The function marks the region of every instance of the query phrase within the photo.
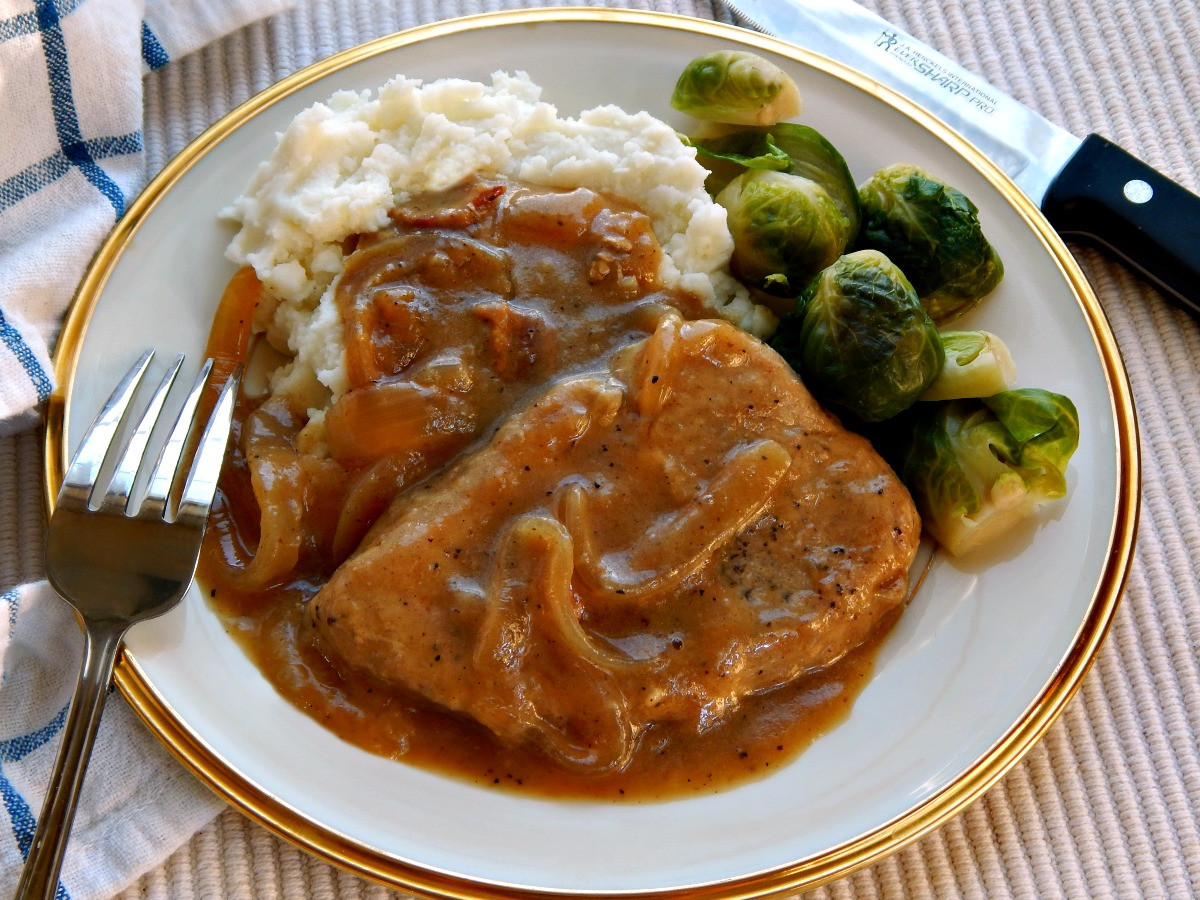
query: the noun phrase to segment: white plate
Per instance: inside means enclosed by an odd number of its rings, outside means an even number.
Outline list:
[[[793,73],[806,99],[805,120],[842,150],[858,180],[890,161],[914,161],[959,187],[979,205],[986,230],[1007,264],[1007,279],[969,323],[1003,335],[1017,360],[1021,386],[1044,386],[1072,396],[1080,412],[1083,439],[1070,468],[1070,500],[987,558],[960,565],[940,558],[879,656],[876,673],[844,723],[772,776],[715,794],[661,803],[560,802],[495,792],[373,756],[344,743],[275,695],[195,591],[177,611],[132,630],[119,684],[148,723],[199,776],[256,819],[328,859],[401,888],[460,897],[524,892],[653,893],[709,887],[726,896],[812,885],[891,852],[961,809],[1010,767],[1047,728],[1075,689],[1111,618],[1130,560],[1137,513],[1138,467],[1135,420],[1121,361],[1100,309],[1068,252],[1011,182],[935,119],[846,69],[767,38],[730,27],[654,14],[550,10],[485,16],[422,28],[351,50],[298,74],[226,117],[182,153],[131,207],[86,278],[59,349],[59,382],[67,385],[64,422],[52,415],[48,455],[50,482],[111,384],[146,345],[199,356],[222,287],[234,269],[221,255],[231,233],[216,220],[294,114],[341,88],[374,88],[393,76],[486,78],[495,69],[525,69],[565,114],[605,102],[648,110],[686,128],[667,101],[678,72],[692,56],[716,48],[748,45]]]

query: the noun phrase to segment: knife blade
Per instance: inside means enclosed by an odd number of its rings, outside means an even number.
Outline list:
[[[1082,239],[1104,248],[1193,315],[1200,317],[1200,198],[1097,133],[1081,139],[1053,123],[943,55],[852,0],[722,0],[730,10],[754,28],[847,65],[918,103],[947,123],[1007,173],[1061,235]]]

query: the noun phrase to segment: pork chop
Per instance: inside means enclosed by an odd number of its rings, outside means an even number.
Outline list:
[[[767,346],[726,322],[682,320],[672,313],[662,319],[650,337],[616,357],[610,371],[562,380],[505,423],[488,442],[403,499],[406,505],[347,560],[311,601],[311,619],[328,656],[385,684],[401,686],[481,723],[505,743],[535,742],[563,764],[600,770],[624,767],[644,734],[658,722],[683,722],[701,732],[720,725],[747,695],[765,692],[829,665],[863,640],[907,596],[907,575],[919,542],[920,522],[908,492],[869,444],[822,409],[784,361]]]

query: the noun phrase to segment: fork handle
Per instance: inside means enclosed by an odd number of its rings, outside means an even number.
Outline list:
[[[85,652],[76,689],[65,724],[60,748],[16,894],[17,900],[49,900],[55,896],[61,867],[81,788],[103,710],[116,657],[127,623],[85,622]]]

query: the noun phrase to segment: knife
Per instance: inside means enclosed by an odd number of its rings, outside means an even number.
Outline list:
[[[1093,133],[1081,140],[852,0],[723,0],[725,5],[752,27],[843,63],[919,103],[951,126],[1005,171],[1035,203],[1058,233],[1100,245],[1193,315],[1200,317],[1200,198],[1102,136]]]

